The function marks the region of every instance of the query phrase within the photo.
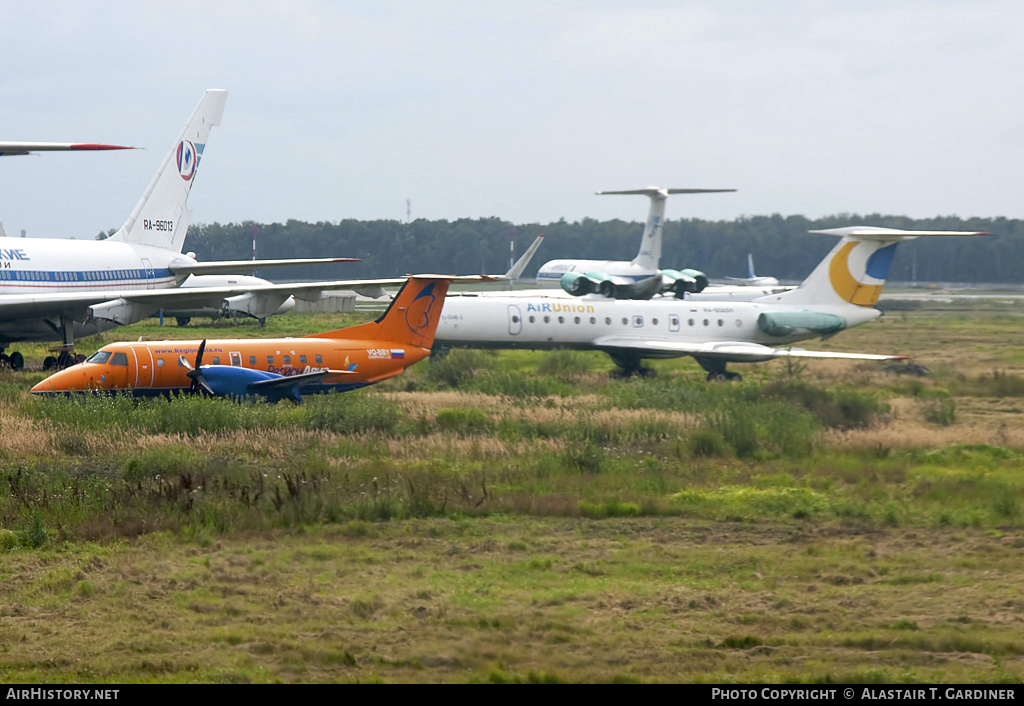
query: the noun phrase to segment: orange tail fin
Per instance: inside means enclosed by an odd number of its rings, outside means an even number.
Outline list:
[[[312,335],[319,338],[380,340],[427,348],[432,346],[434,337],[450,282],[448,277],[409,277],[386,311],[374,322]]]

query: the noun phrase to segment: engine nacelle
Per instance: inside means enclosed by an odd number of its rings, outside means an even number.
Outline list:
[[[121,325],[131,324],[144,318],[153,312],[155,307],[153,305],[130,301],[123,298],[95,304],[89,307],[88,311],[90,319],[109,321]]]
[[[759,315],[757,324],[759,329],[768,335],[781,337],[803,331],[822,336],[832,335],[846,328],[846,321],[838,315],[811,311],[778,311],[774,312],[765,312]]]
[[[567,272],[560,277],[560,285],[564,291],[574,296],[582,296],[590,293],[597,292],[606,297],[613,297],[615,293],[615,286],[610,277],[597,271],[584,274],[572,272]]]
[[[266,293],[250,292],[243,294],[225,298],[221,306],[222,314],[226,316],[233,315],[244,315],[259,319],[264,319],[276,313],[288,299],[288,295],[278,293],[274,294]]]
[[[671,291],[678,297],[683,297],[685,293],[698,293],[704,290],[708,285],[709,281],[706,275],[699,271],[692,269],[685,269],[681,271],[670,269],[661,270],[663,277],[668,278],[672,282],[666,287],[666,291]]]

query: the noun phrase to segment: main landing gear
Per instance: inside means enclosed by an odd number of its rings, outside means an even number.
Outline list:
[[[24,367],[24,359],[22,354],[16,351],[10,354],[9,356],[0,349],[0,368],[7,367],[13,370],[22,370]]]
[[[742,375],[738,373],[727,371],[726,368],[727,361],[717,359],[699,358],[695,358],[698,363],[707,373],[706,381],[711,382],[742,381]]]
[[[57,354],[48,356],[44,359],[43,366],[44,371],[57,370],[66,368],[79,363],[84,362],[86,358],[83,354],[75,354],[73,346],[62,346],[62,347],[51,349],[51,353]]]

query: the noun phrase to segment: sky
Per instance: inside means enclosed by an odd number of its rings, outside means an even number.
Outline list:
[[[0,140],[104,142],[144,147],[130,152],[62,153],[0,158],[0,219],[9,235],[89,238],[123,223],[207,87],[229,90],[223,121],[211,134],[189,202],[193,223],[371,220],[498,218],[518,224],[593,219],[644,220],[648,204],[636,196],[596,196],[593,192],[645,187],[736,188],[737,193],[671,197],[665,216],[716,220],[768,214],[823,216],[841,213],[1024,218],[1024,4],[1018,0],[702,1],[523,0],[197,1],[11,1],[0,24]]]

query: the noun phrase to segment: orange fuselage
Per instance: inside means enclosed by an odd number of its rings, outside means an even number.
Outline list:
[[[309,337],[302,338],[207,340],[202,363],[208,365],[228,365],[270,372],[286,376],[325,370],[350,371],[329,377],[303,388],[304,393],[348,390],[372,384],[397,374],[430,354],[429,348],[378,340],[353,340]],[[100,350],[111,353],[104,362],[84,362],[53,375],[32,388],[33,393],[67,392],[93,390],[130,390],[141,396],[165,394],[190,389],[192,381],[186,374],[189,369],[178,361],[182,357],[194,367],[200,341],[162,341],[158,342],[126,342],[109,344]]]

